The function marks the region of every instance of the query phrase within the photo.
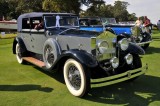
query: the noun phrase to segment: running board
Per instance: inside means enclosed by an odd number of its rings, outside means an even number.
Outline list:
[[[31,57],[25,57],[21,58],[24,59],[24,60],[33,64],[37,66],[42,68],[45,67],[45,63],[35,58]]]

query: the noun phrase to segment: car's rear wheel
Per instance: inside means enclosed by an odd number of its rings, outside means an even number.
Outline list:
[[[18,63],[23,64],[24,62],[23,57],[22,59],[22,54],[21,49],[19,44],[17,42],[16,47],[16,56]]]
[[[78,97],[81,97],[88,93],[88,92],[90,88],[90,75],[88,70],[84,70],[86,69],[78,62],[73,59],[68,59],[65,63],[63,72],[64,74],[64,79],[67,87],[71,94]]]

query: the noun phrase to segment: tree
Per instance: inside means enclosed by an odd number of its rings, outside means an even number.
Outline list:
[[[127,17],[129,13],[128,14],[127,7],[129,4],[128,2],[116,1],[115,0],[114,7],[114,17],[115,17],[117,21],[126,21],[129,19]]]
[[[128,20],[131,21],[135,21],[137,18],[135,13],[130,14],[128,16]]]
[[[8,12],[9,12],[9,3],[5,0],[1,0],[0,3],[0,14],[1,18],[2,16],[6,17]]]
[[[88,5],[88,8],[85,12],[81,13],[81,16],[100,16],[100,11],[101,7],[105,5],[105,2],[102,0],[90,0],[89,4],[90,2],[90,5]]]
[[[43,5],[43,9],[46,11],[53,12],[51,11],[60,12],[71,12],[77,14],[79,14],[80,10],[81,2],[80,4],[79,0],[44,0]]]
[[[16,8],[16,12],[21,13],[21,14],[24,13],[31,12],[36,11],[34,12],[42,11],[42,1],[44,0],[18,0],[18,4]]]

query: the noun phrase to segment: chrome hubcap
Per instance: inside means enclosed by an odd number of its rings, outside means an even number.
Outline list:
[[[74,66],[73,64],[69,66],[68,71],[68,78],[71,85],[74,89],[79,90],[81,85],[81,78],[80,73],[76,66]]]
[[[48,45],[47,47],[46,45],[45,52],[46,50],[45,54],[45,58],[47,62],[50,67],[53,65],[54,61],[54,52],[52,48]]]

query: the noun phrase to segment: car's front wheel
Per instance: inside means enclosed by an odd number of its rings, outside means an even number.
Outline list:
[[[84,96],[89,91],[90,87],[90,77],[89,70],[85,70],[85,69],[80,63],[73,59],[68,59],[65,63],[63,72],[64,74],[64,79],[67,87],[71,94],[75,96],[80,97]]]
[[[19,44],[17,42],[16,47],[16,56],[18,63],[23,64],[24,62],[23,58],[22,57],[21,49]]]

